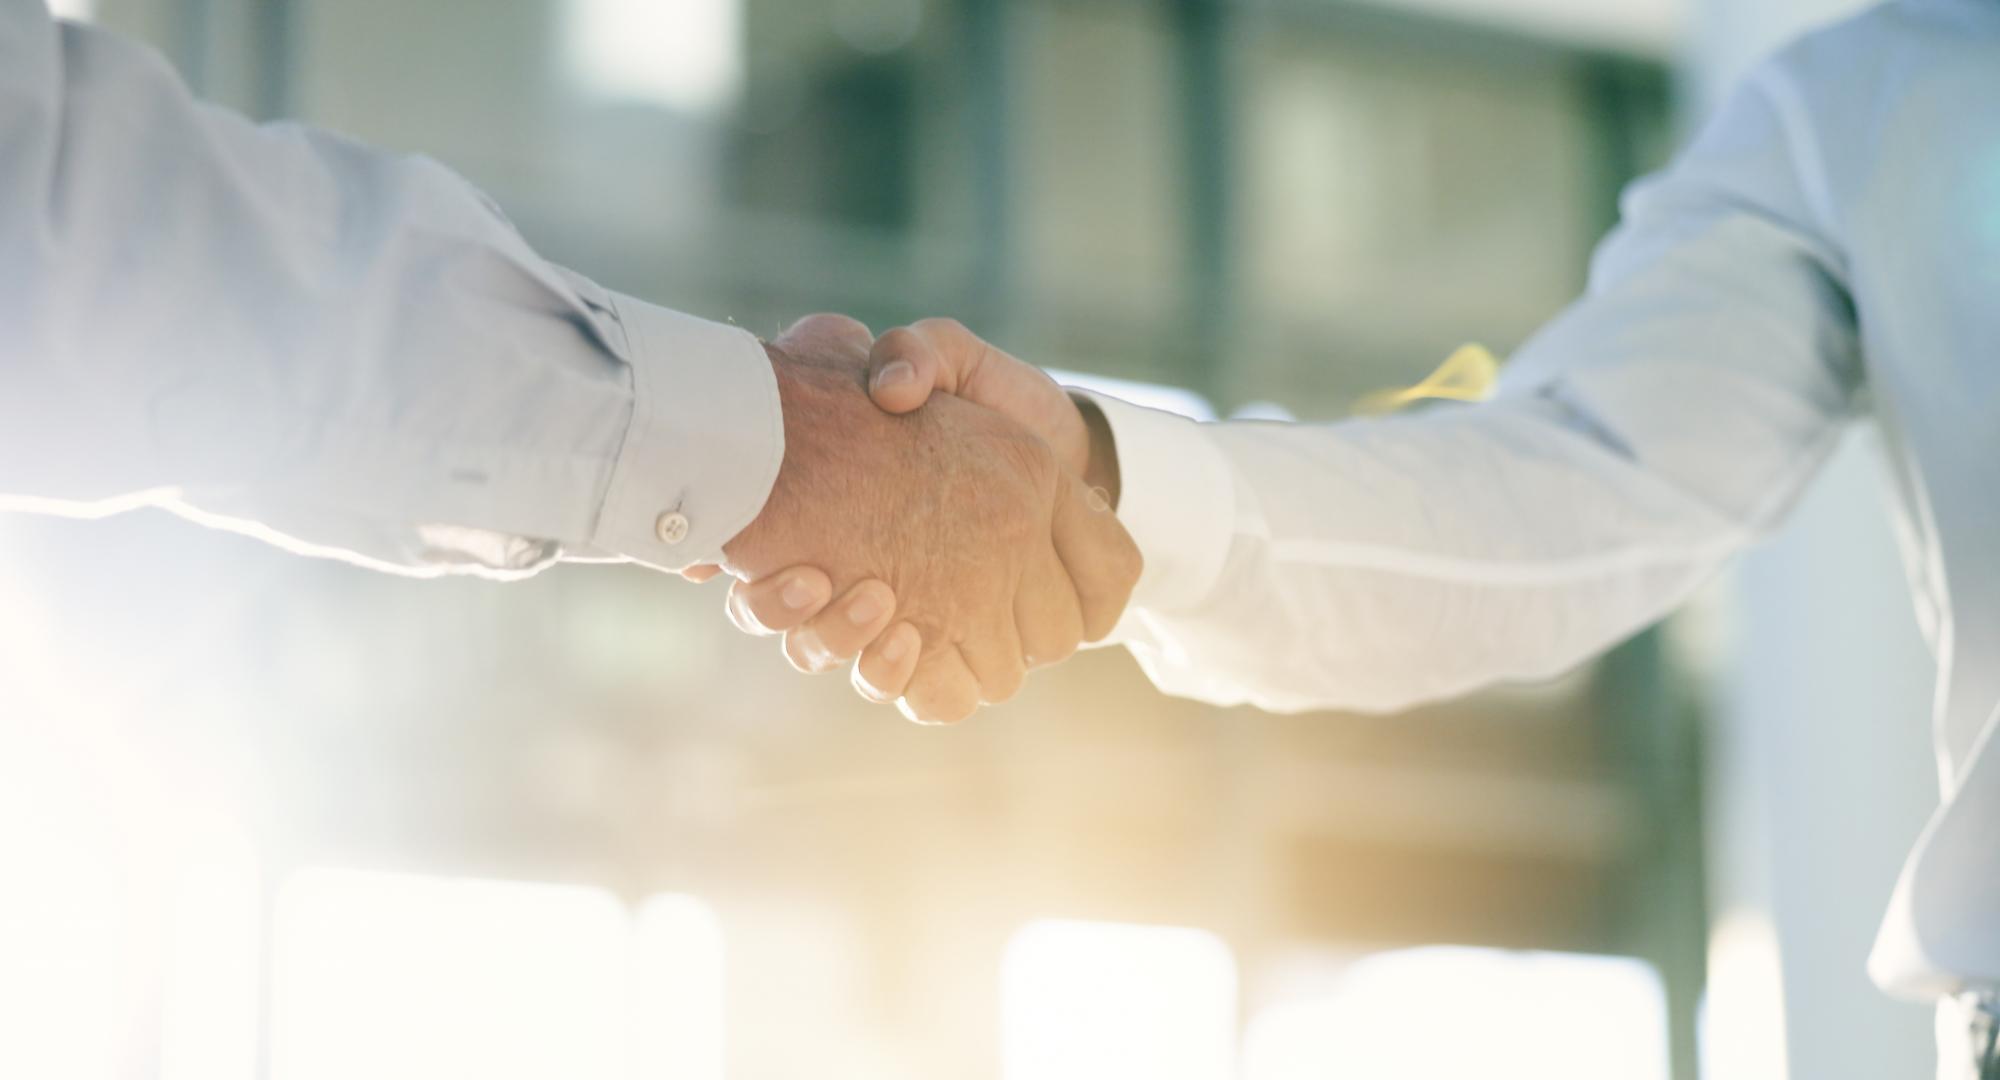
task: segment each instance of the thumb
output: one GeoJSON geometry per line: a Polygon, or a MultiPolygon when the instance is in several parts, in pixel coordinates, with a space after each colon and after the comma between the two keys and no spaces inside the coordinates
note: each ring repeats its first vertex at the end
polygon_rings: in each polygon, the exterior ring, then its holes
{"type": "Polygon", "coordinates": [[[961,380],[955,357],[940,349],[930,335],[915,327],[899,327],[886,332],[875,341],[869,357],[868,385],[871,398],[884,411],[898,414],[911,412],[925,404],[934,391],[956,392],[961,380]]]}
{"type": "Polygon", "coordinates": [[[1143,555],[1101,494],[1065,470],[1060,474],[1052,525],[1052,544],[1074,586],[1082,611],[1085,641],[1098,641],[1110,633],[1120,619],[1143,570],[1143,555]]]}

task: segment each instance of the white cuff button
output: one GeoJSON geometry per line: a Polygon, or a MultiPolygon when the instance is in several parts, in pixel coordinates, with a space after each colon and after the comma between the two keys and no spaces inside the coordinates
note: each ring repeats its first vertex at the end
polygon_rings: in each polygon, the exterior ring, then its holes
{"type": "Polygon", "coordinates": [[[656,521],[655,532],[660,541],[668,545],[676,545],[683,541],[689,533],[690,523],[685,515],[677,511],[670,511],[660,515],[656,521]]]}

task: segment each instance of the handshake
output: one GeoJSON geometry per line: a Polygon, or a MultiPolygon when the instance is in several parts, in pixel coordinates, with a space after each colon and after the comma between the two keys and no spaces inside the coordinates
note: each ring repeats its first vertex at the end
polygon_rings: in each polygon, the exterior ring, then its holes
{"type": "Polygon", "coordinates": [[[767,346],[782,402],[786,446],[779,475],[760,515],[724,547],[723,565],[691,567],[684,575],[699,582],[726,571],[736,578],[727,603],[731,619],[748,633],[784,635],[784,652],[800,671],[824,672],[853,660],[853,684],[864,697],[897,706],[913,721],[949,724],[1016,693],[1029,669],[1057,662],[1112,631],[1139,577],[1142,557],[1113,512],[1119,487],[1116,455],[1103,417],[1040,371],[986,344],[952,320],[927,320],[874,338],[866,327],[840,315],[804,318],[767,346]]]}

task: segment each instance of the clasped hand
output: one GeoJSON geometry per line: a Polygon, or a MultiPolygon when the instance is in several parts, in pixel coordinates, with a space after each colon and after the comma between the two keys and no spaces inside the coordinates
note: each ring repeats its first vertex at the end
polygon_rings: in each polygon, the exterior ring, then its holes
{"type": "MultiPolygon", "coordinates": [[[[895,703],[914,721],[947,724],[1016,693],[1028,669],[1066,659],[1079,645],[1109,634],[1139,577],[1140,554],[1110,509],[1117,482],[1106,453],[1091,461],[1092,423],[1047,375],[991,348],[950,320],[932,320],[891,331],[878,340],[851,318],[824,315],[805,318],[767,346],[779,386],[786,434],[784,460],[770,497],[756,520],[725,546],[722,570],[736,577],[727,606],[733,622],[750,633],[783,634],[786,656],[803,672],[829,671],[852,659],[854,687],[871,700],[895,703]]],[[[694,568],[688,576],[703,580],[719,568],[694,568]]]]}

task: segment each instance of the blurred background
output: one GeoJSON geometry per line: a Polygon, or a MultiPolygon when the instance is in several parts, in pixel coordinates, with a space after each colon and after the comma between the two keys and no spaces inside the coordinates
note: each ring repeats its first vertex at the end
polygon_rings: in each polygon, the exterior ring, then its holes
{"type": "MultiPolygon", "coordinates": [[[[1787,528],[1677,619],[1568,678],[1395,717],[1271,716],[1162,698],[1119,651],[1088,654],[960,729],[922,730],[860,703],[840,680],[794,677],[771,645],[725,629],[721,592],[631,568],[563,567],[520,585],[406,581],[299,558],[146,511],[96,523],[0,516],[0,1076],[203,1078],[1002,1078],[1659,1080],[1917,1075],[1928,1066],[1928,1013],[1877,996],[1862,961],[1900,860],[1936,797],[1926,741],[1930,664],[1914,628],[1861,430],[1787,528]]],[[[1574,295],[1624,182],[1662,162],[1746,64],[1793,32],[1857,5],[1821,0],[72,0],[57,7],[156,44],[203,96],[262,118],[294,118],[443,160],[489,191],[544,253],[613,287],[769,334],[811,310],[848,311],[876,327],[945,312],[1036,363],[1141,383],[1191,413],[1338,418],[1365,391],[1415,380],[1468,340],[1506,352],[1574,295]]]]}

